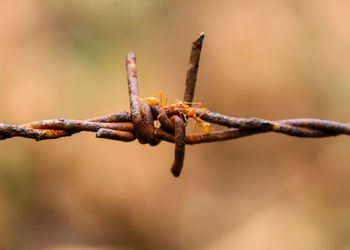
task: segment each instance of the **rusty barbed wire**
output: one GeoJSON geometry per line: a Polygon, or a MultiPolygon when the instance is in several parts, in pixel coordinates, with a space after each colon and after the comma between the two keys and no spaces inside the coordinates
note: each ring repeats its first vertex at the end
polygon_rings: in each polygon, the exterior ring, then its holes
{"type": "MultiPolygon", "coordinates": [[[[293,119],[273,121],[256,118],[238,118],[212,112],[195,109],[196,116],[207,122],[227,127],[227,130],[214,131],[198,134],[186,135],[186,122],[185,111],[181,108],[162,110],[157,105],[144,104],[140,103],[136,65],[136,57],[133,51],[126,55],[127,79],[128,83],[131,112],[123,112],[90,118],[83,121],[67,119],[52,119],[32,122],[20,125],[12,125],[0,123],[0,140],[18,137],[31,138],[37,140],[55,139],[72,135],[84,131],[96,132],[96,137],[127,142],[133,141],[137,138],[140,143],[156,146],[163,140],[175,144],[175,158],[171,168],[172,174],[176,177],[180,176],[183,166],[186,144],[194,144],[214,142],[239,138],[260,133],[273,132],[299,137],[318,138],[334,136],[343,134],[350,135],[350,124],[318,119],[293,119]],[[159,121],[160,127],[155,127],[155,121],[159,121]]],[[[200,34],[193,42],[187,74],[184,98],[184,102],[192,102],[195,88],[204,33],[200,34]]]]}

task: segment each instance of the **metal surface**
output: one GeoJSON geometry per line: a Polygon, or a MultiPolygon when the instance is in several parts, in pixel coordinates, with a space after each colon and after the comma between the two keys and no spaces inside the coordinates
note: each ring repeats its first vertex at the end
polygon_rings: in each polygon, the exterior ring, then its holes
{"type": "MultiPolygon", "coordinates": [[[[194,93],[196,85],[197,76],[199,65],[200,55],[202,47],[202,45],[204,37],[204,33],[202,31],[198,37],[198,38],[193,41],[189,64],[188,67],[186,80],[184,98],[183,102],[192,102],[194,97],[194,93]]],[[[188,105],[191,106],[191,104],[188,105]]]]}
{"type": "Polygon", "coordinates": [[[181,117],[177,115],[173,115],[170,119],[173,123],[175,127],[175,133],[174,137],[175,147],[175,157],[174,162],[172,166],[171,171],[174,177],[179,177],[181,173],[183,166],[185,151],[185,134],[186,128],[185,130],[184,122],[181,117]]]}
{"type": "MultiPolygon", "coordinates": [[[[224,130],[191,135],[186,135],[185,130],[184,111],[179,108],[175,110],[162,110],[157,106],[140,104],[136,66],[136,58],[134,52],[129,52],[126,58],[127,76],[129,92],[131,113],[123,112],[90,118],[84,121],[65,119],[55,119],[32,122],[21,125],[11,125],[0,123],[0,140],[16,137],[32,138],[36,140],[53,139],[71,135],[83,131],[96,132],[96,137],[127,142],[131,142],[137,138],[141,144],[157,145],[163,140],[175,144],[175,159],[170,172],[177,178],[182,171],[185,151],[185,144],[195,144],[234,139],[259,133],[274,132],[299,137],[308,137],[313,138],[335,136],[343,134],[350,135],[350,125],[326,120],[314,119],[295,119],[272,121],[256,118],[238,118],[208,111],[201,116],[204,121],[228,127],[224,130]],[[155,127],[155,121],[159,121],[161,127],[155,127]]],[[[187,75],[184,101],[192,102],[194,93],[200,55],[204,33],[199,36],[193,43],[189,67],[187,75]]],[[[198,117],[203,111],[194,109],[198,117]]]]}
{"type": "Polygon", "coordinates": [[[140,143],[143,144],[147,143],[146,126],[145,122],[142,116],[143,111],[141,108],[141,104],[139,98],[139,92],[137,75],[136,64],[136,57],[134,52],[129,52],[126,57],[126,61],[127,75],[129,94],[130,104],[131,116],[133,124],[134,122],[136,136],[140,143]]]}

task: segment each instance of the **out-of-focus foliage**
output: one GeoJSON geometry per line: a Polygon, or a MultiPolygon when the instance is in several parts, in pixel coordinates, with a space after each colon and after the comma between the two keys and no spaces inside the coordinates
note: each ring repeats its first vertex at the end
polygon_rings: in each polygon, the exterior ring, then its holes
{"type": "MultiPolygon", "coordinates": [[[[206,32],[200,65],[195,101],[200,101],[211,110],[233,116],[256,117],[271,119],[306,117],[331,119],[343,122],[350,121],[348,98],[350,94],[350,35],[348,31],[350,2],[345,0],[286,0],[218,1],[104,0],[76,0],[34,1],[12,0],[0,2],[0,121],[15,124],[36,120],[64,117],[80,119],[129,109],[125,71],[125,54],[132,50],[136,52],[141,96],[149,96],[161,90],[172,100],[182,97],[191,42],[200,31],[206,32]]],[[[187,147],[184,171],[180,179],[173,178],[169,171],[173,155],[173,145],[163,143],[157,147],[95,139],[93,134],[83,133],[69,138],[39,142],[18,138],[0,142],[0,249],[90,250],[129,249],[312,249],[325,250],[350,248],[349,152],[350,138],[345,136],[322,139],[298,139],[276,134],[265,134],[232,141],[187,147]]]]}

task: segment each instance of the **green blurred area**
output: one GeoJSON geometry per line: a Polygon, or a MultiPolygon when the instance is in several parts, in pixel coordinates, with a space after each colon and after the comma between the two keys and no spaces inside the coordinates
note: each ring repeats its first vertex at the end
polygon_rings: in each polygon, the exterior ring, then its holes
{"type": "MultiPolygon", "coordinates": [[[[123,0],[27,1],[13,0],[0,3],[0,122],[15,124],[51,118],[82,119],[95,116],[129,110],[124,56],[130,51],[136,52],[141,97],[149,96],[161,90],[171,101],[182,98],[191,42],[203,30],[206,34],[202,52],[195,98],[210,110],[238,117],[259,117],[274,120],[292,118],[321,118],[345,122],[350,120],[347,104],[350,93],[350,35],[348,31],[350,2],[345,0],[296,0],[208,1],[123,0]]],[[[93,133],[83,133],[57,140],[36,142],[21,137],[0,142],[0,249],[32,250],[187,249],[315,249],[319,250],[348,249],[350,245],[349,153],[350,141],[346,136],[320,139],[300,139],[277,134],[264,134],[238,140],[187,147],[183,175],[178,179],[173,178],[169,171],[173,156],[173,145],[164,142],[153,148],[133,142],[127,143],[96,139],[93,133]]]]}

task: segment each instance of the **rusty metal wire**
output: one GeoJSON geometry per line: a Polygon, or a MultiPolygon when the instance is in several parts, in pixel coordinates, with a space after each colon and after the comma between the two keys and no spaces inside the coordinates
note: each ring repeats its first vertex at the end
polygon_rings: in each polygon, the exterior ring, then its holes
{"type": "MultiPolygon", "coordinates": [[[[172,174],[177,178],[181,173],[183,166],[186,144],[195,144],[228,140],[261,133],[270,132],[282,133],[290,136],[316,138],[334,136],[343,134],[350,135],[350,124],[318,119],[296,119],[273,121],[256,118],[236,118],[213,112],[197,110],[195,114],[205,121],[227,127],[227,130],[214,131],[198,134],[186,135],[184,111],[180,108],[165,111],[154,105],[145,105],[140,102],[136,66],[136,55],[131,51],[126,57],[127,78],[129,90],[131,112],[123,112],[90,118],[83,121],[67,119],[55,119],[32,122],[20,125],[12,125],[0,123],[0,140],[17,137],[31,138],[37,140],[54,139],[72,135],[84,131],[96,132],[96,137],[127,142],[133,141],[137,138],[140,143],[156,146],[163,140],[175,144],[175,158],[171,168],[172,174]],[[160,122],[160,127],[154,126],[156,120],[160,122]]],[[[201,33],[192,44],[191,56],[187,73],[184,98],[184,102],[192,102],[195,88],[202,45],[205,33],[201,33]]]]}

